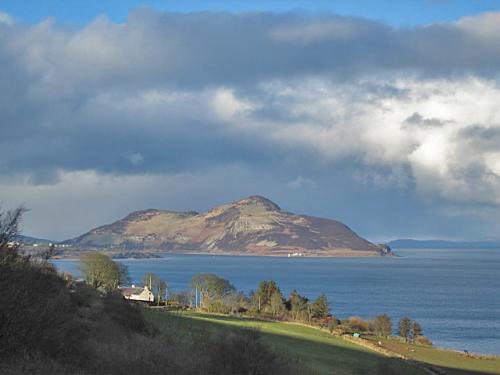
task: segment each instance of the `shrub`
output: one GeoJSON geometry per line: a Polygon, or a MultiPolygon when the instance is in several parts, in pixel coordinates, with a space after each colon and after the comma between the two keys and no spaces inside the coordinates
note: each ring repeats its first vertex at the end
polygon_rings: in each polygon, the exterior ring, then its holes
{"type": "Polygon", "coordinates": [[[14,355],[20,351],[38,351],[55,356],[71,354],[75,349],[79,329],[77,323],[72,321],[71,316],[73,308],[69,291],[65,286],[65,282],[57,274],[55,270],[50,264],[33,262],[29,258],[11,254],[7,257],[0,254],[0,314],[0,357],[6,357],[14,355]]]}
{"type": "Polygon", "coordinates": [[[121,293],[117,291],[118,292],[110,293],[103,297],[104,308],[105,313],[116,323],[128,330],[135,332],[142,332],[145,330],[145,326],[139,307],[130,303],[124,299],[121,293]]]}
{"type": "Polygon", "coordinates": [[[418,344],[427,346],[431,346],[433,345],[431,340],[428,337],[424,336],[418,336],[415,338],[415,342],[418,344]]]}
{"type": "Polygon", "coordinates": [[[385,337],[389,336],[392,332],[392,321],[391,319],[388,315],[385,314],[377,316],[376,317],[372,319],[371,323],[373,331],[376,335],[380,336],[385,337]]]}
{"type": "Polygon", "coordinates": [[[209,368],[209,374],[218,375],[249,374],[255,375],[280,374],[292,374],[297,370],[287,364],[260,342],[260,333],[255,330],[243,330],[239,332],[235,331],[225,335],[220,335],[210,344],[208,352],[210,357],[209,368]]]}
{"type": "Polygon", "coordinates": [[[343,321],[343,324],[344,328],[354,331],[359,332],[370,332],[370,323],[357,316],[354,316],[349,318],[345,321],[343,321]]]}

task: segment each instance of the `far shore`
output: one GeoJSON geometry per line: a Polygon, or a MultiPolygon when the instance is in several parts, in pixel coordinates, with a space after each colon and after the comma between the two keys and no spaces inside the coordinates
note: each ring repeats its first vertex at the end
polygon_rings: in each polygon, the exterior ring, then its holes
{"type": "MultiPolygon", "coordinates": [[[[82,255],[89,252],[96,251],[106,254],[116,259],[132,259],[136,260],[147,259],[158,259],[167,257],[171,255],[191,255],[214,256],[230,256],[253,257],[291,258],[366,258],[389,257],[397,257],[398,255],[393,253],[389,254],[379,254],[369,251],[357,251],[353,250],[349,251],[340,251],[333,254],[328,254],[322,253],[318,254],[306,253],[301,253],[301,255],[295,255],[291,252],[289,257],[288,253],[275,254],[263,253],[222,252],[211,253],[203,252],[192,252],[194,251],[181,252],[177,251],[173,252],[151,252],[150,255],[136,257],[132,256],[114,257],[116,255],[121,253],[112,250],[92,249],[80,251],[82,255]]],[[[82,256],[72,253],[68,254],[60,254],[53,257],[53,259],[64,260],[77,260],[82,256]]]]}

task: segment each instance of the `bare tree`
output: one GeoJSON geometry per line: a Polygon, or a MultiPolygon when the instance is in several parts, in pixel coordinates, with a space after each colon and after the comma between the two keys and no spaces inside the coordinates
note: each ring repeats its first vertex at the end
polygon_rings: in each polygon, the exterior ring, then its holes
{"type": "Polygon", "coordinates": [[[143,275],[141,279],[143,285],[148,286],[149,290],[154,294],[156,294],[157,304],[159,306],[163,299],[168,297],[167,294],[167,284],[164,280],[160,278],[154,273],[148,273],[143,275]]]}
{"type": "Polygon", "coordinates": [[[21,225],[22,216],[27,210],[25,207],[21,206],[13,210],[3,212],[0,205],[0,253],[7,252],[16,252],[18,248],[18,244],[15,240],[15,236],[19,234],[21,225]]]}
{"type": "MultiPolygon", "coordinates": [[[[392,321],[390,317],[386,314],[382,315],[376,316],[372,321],[373,329],[375,334],[379,336],[386,337],[392,334],[392,321]]],[[[403,328],[403,332],[405,330],[404,326],[403,328]]],[[[407,323],[402,323],[403,325],[407,323]]]]}

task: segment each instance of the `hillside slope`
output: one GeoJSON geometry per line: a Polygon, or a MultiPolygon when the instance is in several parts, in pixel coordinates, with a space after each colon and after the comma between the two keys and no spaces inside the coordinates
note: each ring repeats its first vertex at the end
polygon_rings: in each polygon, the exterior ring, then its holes
{"type": "Polygon", "coordinates": [[[337,221],[308,216],[298,215],[283,211],[274,203],[264,197],[252,196],[232,203],[216,207],[204,213],[163,211],[153,209],[134,212],[114,223],[96,228],[81,236],[65,242],[77,248],[84,249],[148,250],[199,253],[265,255],[285,255],[291,253],[301,253],[305,255],[330,256],[342,255],[361,256],[376,256],[389,254],[386,250],[360,237],[345,225],[337,221]]]}

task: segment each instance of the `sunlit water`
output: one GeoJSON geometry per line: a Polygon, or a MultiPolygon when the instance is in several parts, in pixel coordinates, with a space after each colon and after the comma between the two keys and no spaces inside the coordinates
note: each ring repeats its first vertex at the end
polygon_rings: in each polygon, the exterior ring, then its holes
{"type": "MultiPolygon", "coordinates": [[[[161,259],[121,260],[128,266],[133,282],[137,284],[144,273],[153,272],[167,281],[171,290],[179,291],[187,289],[190,278],[196,273],[207,272],[218,274],[230,280],[237,289],[246,292],[256,288],[259,281],[274,279],[285,294],[295,289],[309,298],[314,298],[321,293],[326,293],[331,303],[332,313],[341,318],[357,315],[366,318],[385,312],[393,318],[394,326],[402,316],[408,316],[420,322],[426,335],[430,337],[436,346],[483,353],[500,354],[500,250],[432,249],[401,249],[395,251],[400,257],[384,258],[300,258],[170,255],[161,259]]],[[[78,260],[59,260],[54,262],[60,270],[78,275],[78,260]]]]}

